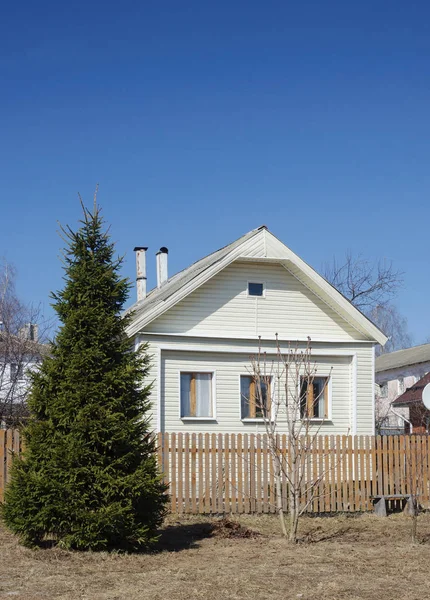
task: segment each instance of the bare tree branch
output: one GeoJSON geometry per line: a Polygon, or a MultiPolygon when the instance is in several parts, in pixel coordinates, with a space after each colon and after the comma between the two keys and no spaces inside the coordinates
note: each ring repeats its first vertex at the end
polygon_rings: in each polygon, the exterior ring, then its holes
{"type": "Polygon", "coordinates": [[[359,309],[367,314],[376,307],[384,306],[394,298],[403,284],[403,272],[394,268],[391,261],[381,260],[376,263],[371,262],[360,255],[354,256],[349,250],[340,264],[334,257],[332,263],[327,263],[323,268],[323,276],[359,309]]]}

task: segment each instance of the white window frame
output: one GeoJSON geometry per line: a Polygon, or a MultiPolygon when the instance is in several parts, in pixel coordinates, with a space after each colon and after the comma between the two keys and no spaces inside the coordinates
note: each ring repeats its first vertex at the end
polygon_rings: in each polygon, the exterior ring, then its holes
{"type": "Polygon", "coordinates": [[[257,280],[248,280],[247,282],[247,286],[246,290],[248,299],[249,298],[266,298],[266,283],[265,281],[257,280]],[[249,284],[258,284],[263,286],[263,292],[262,296],[260,296],[249,294],[249,284]]]}
{"type": "Polygon", "coordinates": [[[405,382],[405,378],[402,376],[401,376],[397,378],[397,382],[398,392],[399,395],[404,393],[406,391],[405,382]]]}
{"type": "Polygon", "coordinates": [[[25,380],[24,367],[25,366],[21,363],[10,362],[9,371],[10,375],[9,377],[10,381],[14,381],[16,382],[25,380]],[[12,365],[16,366],[16,370],[15,375],[12,375],[12,365]]]}
{"type": "Polygon", "coordinates": [[[388,398],[388,381],[384,381],[379,384],[380,393],[380,397],[381,399],[388,398]],[[382,389],[385,388],[386,392],[385,394],[382,394],[382,389]]]}
{"type": "MultiPolygon", "coordinates": [[[[307,420],[310,422],[319,423],[328,423],[333,424],[332,417],[332,375],[327,375],[319,373],[314,374],[314,378],[324,378],[328,379],[327,390],[327,414],[327,418],[313,417],[307,420]]],[[[299,379],[298,386],[298,397],[300,400],[302,377],[306,376],[301,374],[299,379]]]]}
{"type": "MultiPolygon", "coordinates": [[[[242,399],[241,388],[241,377],[245,376],[250,377],[254,376],[248,372],[240,372],[238,378],[238,386],[239,408],[239,418],[241,422],[246,423],[265,423],[265,417],[247,417],[243,418],[241,410],[242,399]]],[[[270,416],[270,420],[273,420],[273,406],[274,404],[272,400],[273,398],[273,393],[274,377],[271,375],[269,375],[270,378],[271,394],[272,397],[270,399],[271,403],[270,416]]]]}
{"type": "Polygon", "coordinates": [[[188,368],[182,368],[178,370],[178,385],[179,407],[179,419],[182,421],[196,421],[213,422],[217,421],[216,400],[216,370],[212,369],[203,369],[198,367],[193,369],[192,367],[188,368]],[[206,374],[212,374],[212,416],[205,417],[187,416],[181,416],[181,374],[187,374],[185,373],[206,374]]]}

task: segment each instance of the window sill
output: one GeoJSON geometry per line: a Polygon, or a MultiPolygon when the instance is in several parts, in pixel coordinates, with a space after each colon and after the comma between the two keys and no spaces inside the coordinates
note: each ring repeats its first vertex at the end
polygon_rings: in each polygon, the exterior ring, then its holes
{"type": "Polygon", "coordinates": [[[333,424],[333,422],[331,418],[312,418],[308,419],[308,422],[313,423],[322,423],[333,424]]]}
{"type": "Polygon", "coordinates": [[[182,421],[202,421],[211,422],[215,422],[218,420],[214,417],[180,417],[182,421]]]}
{"type": "Polygon", "coordinates": [[[243,418],[240,420],[244,423],[264,423],[265,421],[265,419],[263,418],[259,418],[255,417],[257,418],[243,418]]]}

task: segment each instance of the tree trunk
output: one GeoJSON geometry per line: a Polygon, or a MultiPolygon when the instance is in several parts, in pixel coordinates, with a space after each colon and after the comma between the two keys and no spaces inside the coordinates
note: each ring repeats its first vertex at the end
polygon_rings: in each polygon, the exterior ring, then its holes
{"type": "Polygon", "coordinates": [[[291,470],[290,482],[289,497],[290,528],[289,533],[289,541],[292,543],[297,543],[297,537],[299,517],[300,499],[300,490],[298,487],[300,479],[298,469],[298,458],[296,448],[293,441],[290,452],[291,452],[290,460],[291,470]]]}
{"type": "Polygon", "coordinates": [[[281,460],[279,457],[275,459],[275,474],[276,496],[276,505],[277,511],[280,521],[281,529],[283,537],[287,537],[287,532],[283,508],[282,497],[283,490],[282,489],[282,479],[281,475],[282,471],[281,466],[281,460]]]}
{"type": "Polygon", "coordinates": [[[289,534],[288,538],[290,542],[296,544],[298,540],[297,533],[298,533],[299,515],[299,508],[297,500],[298,500],[297,495],[297,491],[292,490],[290,497],[290,525],[289,534]]]}

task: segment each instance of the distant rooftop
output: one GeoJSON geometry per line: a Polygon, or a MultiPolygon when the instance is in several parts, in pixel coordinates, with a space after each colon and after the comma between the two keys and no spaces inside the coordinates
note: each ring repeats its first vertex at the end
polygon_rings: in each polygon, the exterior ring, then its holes
{"type": "Polygon", "coordinates": [[[430,383],[430,372],[418,381],[412,386],[407,389],[404,393],[394,400],[392,404],[396,406],[408,406],[412,404],[421,403],[422,401],[422,394],[425,386],[430,383]]]}
{"type": "Polygon", "coordinates": [[[382,355],[376,358],[375,365],[375,370],[377,373],[401,367],[418,364],[429,361],[430,363],[430,344],[425,344],[385,354],[382,355]]]}

